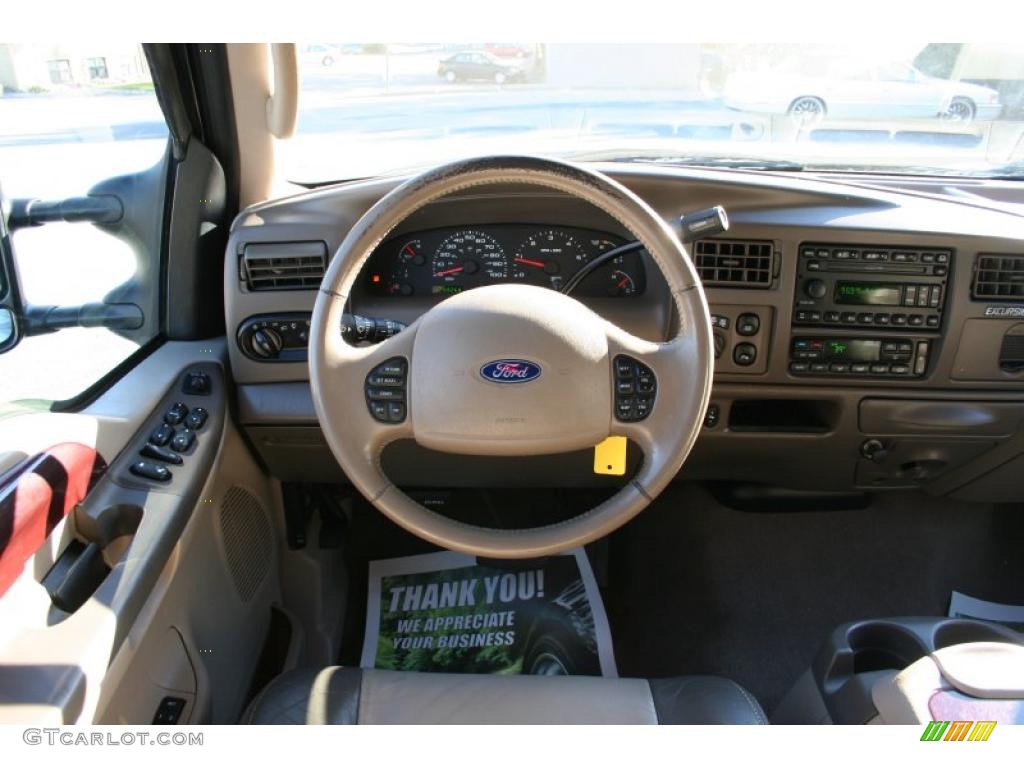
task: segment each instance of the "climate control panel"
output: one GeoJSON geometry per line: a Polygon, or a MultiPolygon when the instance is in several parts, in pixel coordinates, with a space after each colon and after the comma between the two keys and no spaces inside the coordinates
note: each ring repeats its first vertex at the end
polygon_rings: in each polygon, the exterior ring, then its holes
{"type": "Polygon", "coordinates": [[[927,371],[932,340],[916,338],[864,338],[809,336],[796,336],[791,341],[789,356],[789,372],[795,375],[861,377],[922,377],[927,371]]]}

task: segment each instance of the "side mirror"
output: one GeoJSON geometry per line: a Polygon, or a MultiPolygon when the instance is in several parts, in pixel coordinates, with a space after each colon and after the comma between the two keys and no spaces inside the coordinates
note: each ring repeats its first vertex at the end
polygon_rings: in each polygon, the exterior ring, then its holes
{"type": "Polygon", "coordinates": [[[0,192],[0,355],[12,349],[20,342],[22,335],[22,328],[19,318],[21,314],[21,300],[13,258],[11,239],[7,224],[8,209],[0,192]]]}

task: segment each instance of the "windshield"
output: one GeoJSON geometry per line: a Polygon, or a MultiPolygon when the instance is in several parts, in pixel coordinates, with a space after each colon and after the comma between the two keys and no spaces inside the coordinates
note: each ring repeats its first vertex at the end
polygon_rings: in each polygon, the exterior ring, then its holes
{"type": "Polygon", "coordinates": [[[872,45],[484,43],[476,44],[298,44],[301,84],[297,135],[279,145],[282,168],[289,181],[311,184],[400,172],[466,156],[501,153],[543,154],[581,160],[595,159],[789,170],[817,170],[948,175],[1017,176],[1024,172],[1024,48],[1002,44],[877,43],[872,45]]]}

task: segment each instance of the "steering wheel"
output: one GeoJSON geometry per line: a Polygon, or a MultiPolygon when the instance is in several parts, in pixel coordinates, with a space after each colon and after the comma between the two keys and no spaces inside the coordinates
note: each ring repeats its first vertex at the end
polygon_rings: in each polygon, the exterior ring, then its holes
{"type": "Polygon", "coordinates": [[[708,403],[714,364],[708,305],[693,264],[674,232],[646,203],[622,185],[598,172],[568,163],[536,157],[494,156],[453,162],[428,171],[401,184],[370,208],[348,233],[328,267],[313,310],[310,335],[310,375],[313,400],[326,441],[349,480],[382,513],[417,536],[448,549],[490,558],[528,558],[560,553],[600,538],[624,524],[649,504],[677,474],[698,435],[708,403]],[[575,299],[544,287],[500,283],[455,294],[430,309],[400,333],[375,346],[351,346],[340,333],[344,306],[365,261],[396,225],[430,202],[472,188],[495,184],[526,184],[547,188],[587,201],[615,219],[643,244],[665,276],[676,311],[676,336],[666,342],[645,341],[612,324],[575,299]],[[389,442],[410,438],[426,448],[452,453],[497,456],[543,455],[591,448],[612,435],[626,436],[640,446],[644,459],[634,478],[601,504],[573,518],[540,527],[513,530],[485,528],[449,519],[413,501],[385,477],[380,457],[389,442]]]}

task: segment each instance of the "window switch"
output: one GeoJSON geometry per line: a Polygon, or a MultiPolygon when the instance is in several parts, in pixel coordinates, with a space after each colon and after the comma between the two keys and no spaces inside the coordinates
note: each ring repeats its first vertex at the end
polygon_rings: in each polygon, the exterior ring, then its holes
{"type": "Polygon", "coordinates": [[[185,426],[190,430],[198,430],[204,425],[209,415],[207,410],[201,407],[195,407],[191,411],[185,419],[185,426]]]}
{"type": "Polygon", "coordinates": [[[150,435],[149,442],[157,446],[164,446],[170,441],[174,434],[174,431],[172,427],[166,424],[162,424],[150,435]]]}
{"type": "Polygon", "coordinates": [[[144,478],[161,482],[166,482],[170,481],[172,477],[172,473],[166,466],[150,461],[137,461],[131,465],[130,472],[135,475],[144,478]]]}
{"type": "Polygon", "coordinates": [[[195,433],[190,430],[186,429],[177,433],[171,441],[170,447],[176,452],[181,453],[188,451],[194,443],[195,433]]]}
{"type": "Polygon", "coordinates": [[[158,446],[148,442],[141,450],[140,454],[145,457],[155,459],[155,460],[171,464],[179,465],[183,463],[182,457],[177,453],[165,447],[158,446]]]}
{"type": "Polygon", "coordinates": [[[160,703],[153,718],[152,725],[173,725],[177,724],[184,710],[186,702],[185,699],[174,697],[164,697],[160,703]]]}

